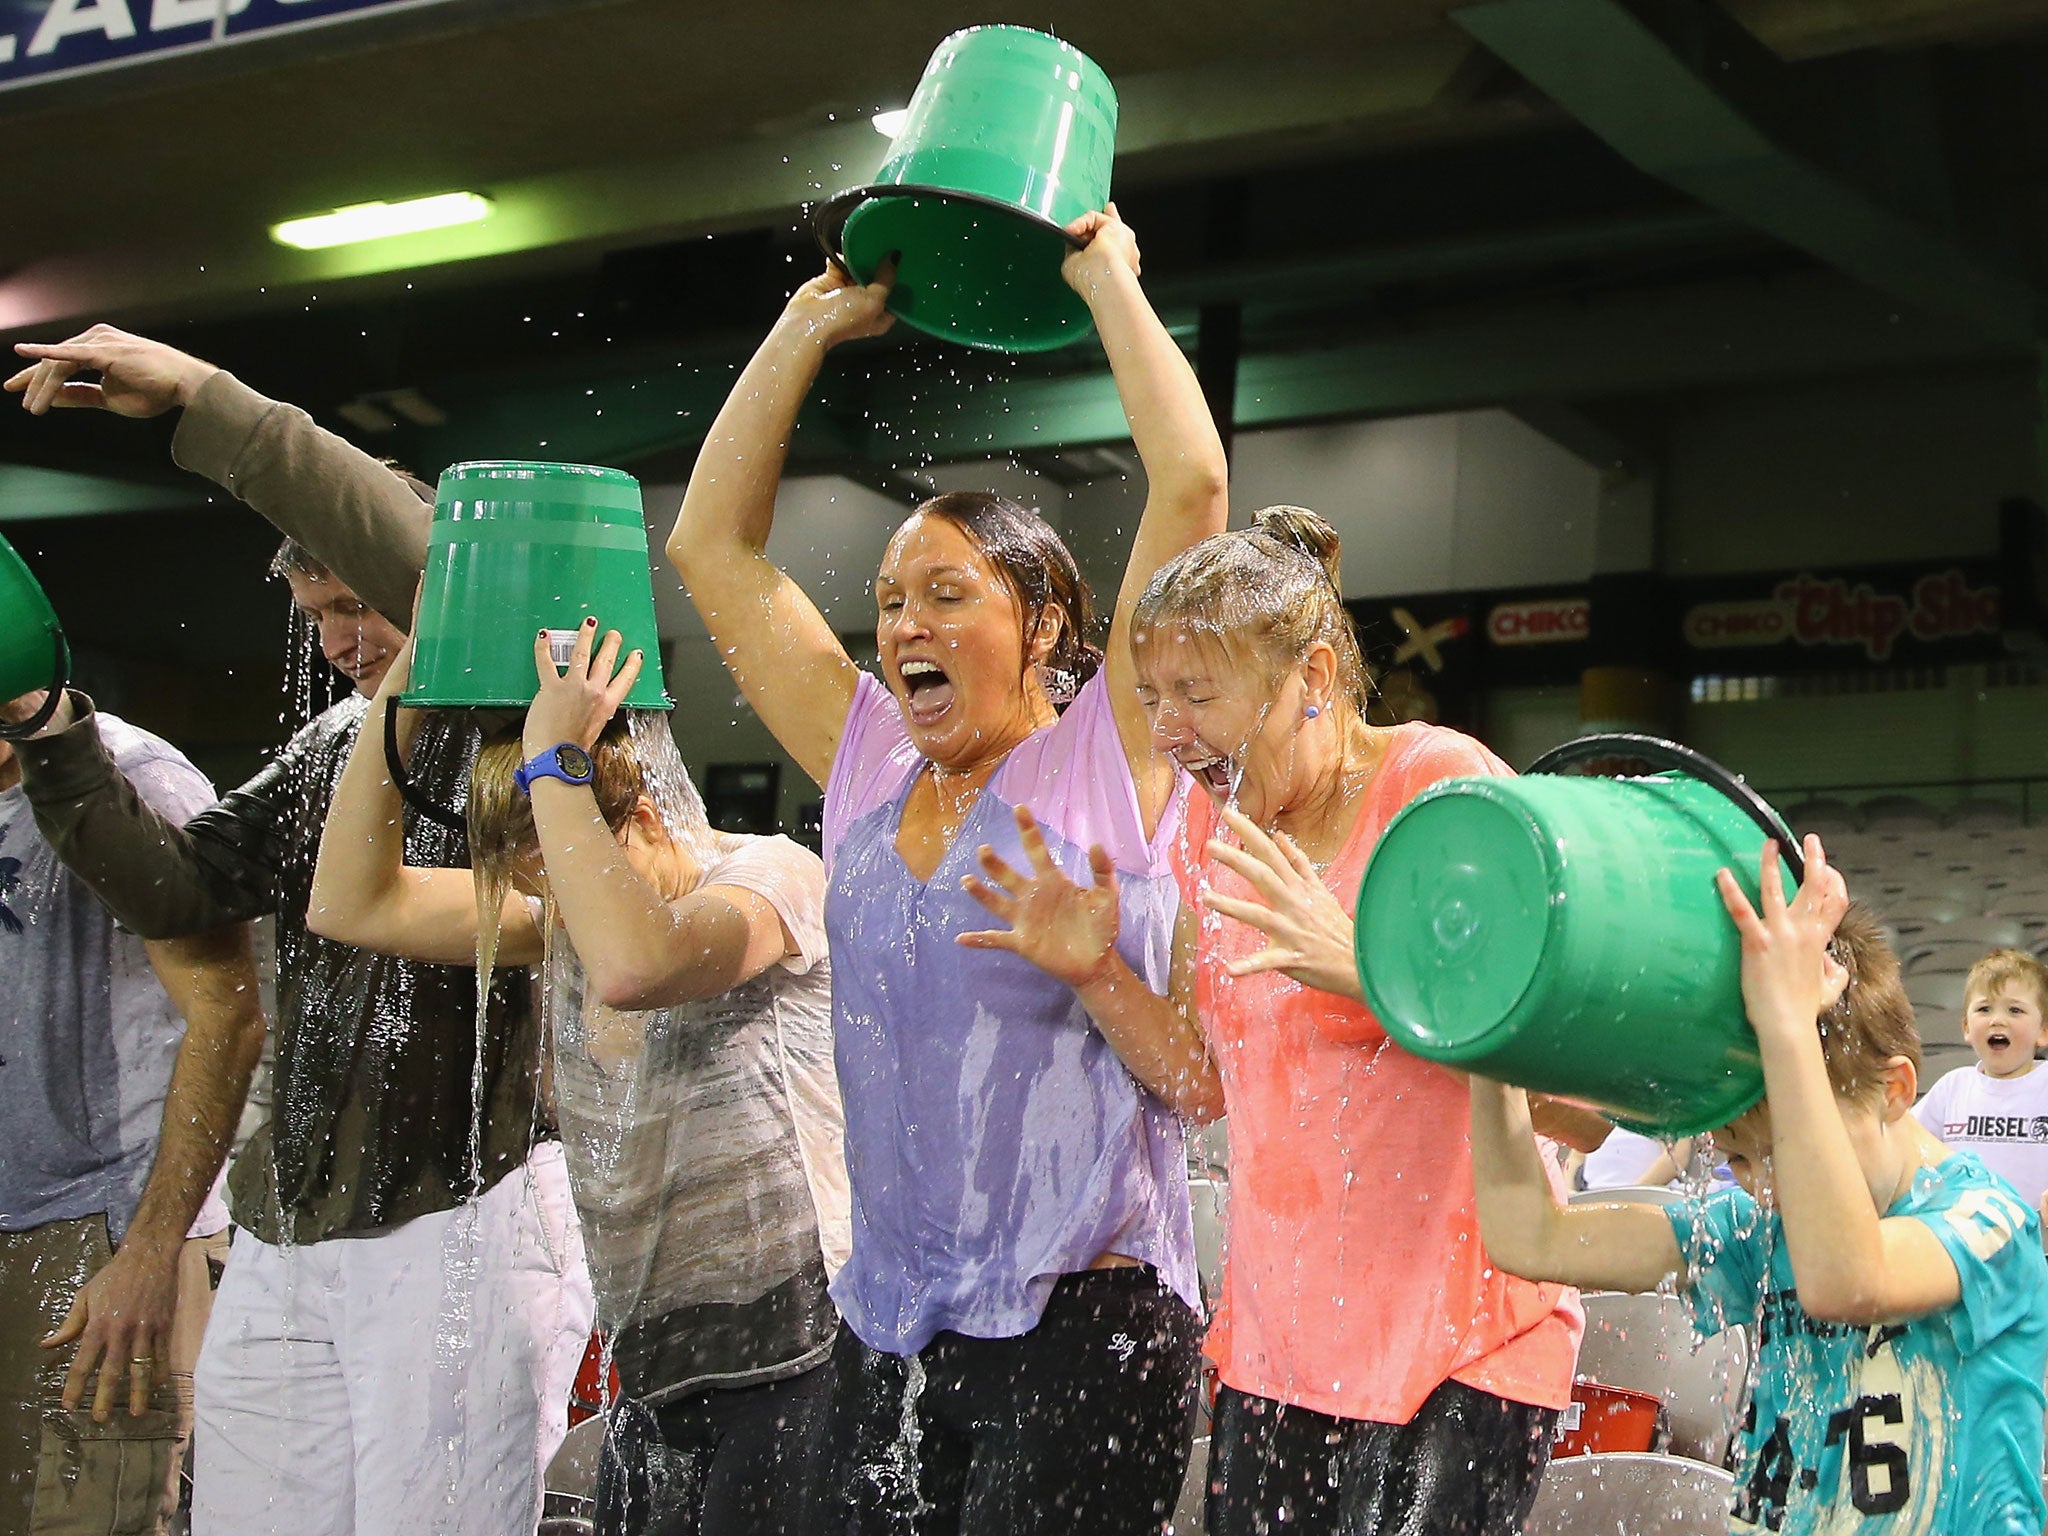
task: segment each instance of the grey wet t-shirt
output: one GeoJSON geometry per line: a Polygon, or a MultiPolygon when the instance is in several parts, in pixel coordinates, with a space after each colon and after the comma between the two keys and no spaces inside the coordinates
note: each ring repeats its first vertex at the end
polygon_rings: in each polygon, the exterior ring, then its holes
{"type": "Polygon", "coordinates": [[[730,887],[764,898],[777,913],[796,951],[760,975],[717,996],[677,1006],[632,1012],[605,1009],[587,996],[582,968],[562,934],[551,946],[547,1004],[553,1028],[555,1097],[602,1327],[611,1330],[628,1392],[654,1402],[711,1384],[730,1386],[791,1374],[823,1359],[838,1326],[825,1286],[849,1252],[849,1225],[842,1114],[833,1059],[821,860],[786,838],[714,833],[718,845],[702,875],[702,888],[730,887]]]}
{"type": "MultiPolygon", "coordinates": [[[[156,978],[139,937],[118,929],[104,907],[61,865],[38,829],[20,785],[0,793],[0,1127],[0,1230],[17,1231],[103,1212],[117,1242],[132,1216],[155,1155],[169,1079],[184,1025],[156,978]]],[[[107,749],[142,797],[163,814],[180,823],[213,801],[213,788],[169,743],[103,713],[97,719],[107,749]]]]}

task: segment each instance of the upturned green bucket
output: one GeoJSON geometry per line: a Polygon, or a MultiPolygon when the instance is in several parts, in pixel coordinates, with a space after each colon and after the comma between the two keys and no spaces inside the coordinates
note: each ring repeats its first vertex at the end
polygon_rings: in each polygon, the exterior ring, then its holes
{"type": "Polygon", "coordinates": [[[889,308],[913,328],[974,347],[1014,353],[1055,349],[1090,333],[1089,309],[1060,276],[1061,263],[1074,246],[1063,227],[1108,201],[1117,117],[1116,94],[1103,70],[1079,50],[1049,34],[998,24],[957,31],[938,45],[910,102],[905,121],[873,179],[820,205],[814,226],[825,252],[861,283],[871,282],[891,252],[900,256],[889,308]]]}
{"type": "Polygon", "coordinates": [[[0,728],[0,739],[21,739],[43,727],[58,705],[71,673],[71,656],[62,627],[39,582],[7,540],[0,536],[0,701],[8,701],[40,689],[48,689],[51,697],[32,719],[0,728]]]}
{"type": "Polygon", "coordinates": [[[1452,779],[1419,795],[1389,824],[1368,865],[1356,907],[1355,952],[1367,1000],[1392,1039],[1417,1055],[1522,1087],[1591,1104],[1628,1128],[1659,1137],[1686,1137],[1726,1124],[1759,1101],[1764,1087],[1758,1046],[1741,998],[1739,941],[1714,884],[1717,869],[1730,867],[1754,901],[1762,842],[1775,837],[1797,879],[1801,865],[1790,833],[1769,805],[1712,761],[1656,737],[1588,737],[1537,763],[1525,777],[1452,779]],[[1629,779],[1567,777],[1547,771],[1596,757],[1637,759],[1680,771],[1629,779]]]}
{"type": "Polygon", "coordinates": [[[451,466],[439,479],[415,638],[412,680],[399,702],[417,708],[526,708],[537,691],[534,648],[539,629],[571,636],[588,614],[622,635],[622,655],[639,648],[644,654],[643,668],[624,706],[663,711],[673,707],[663,685],[640,483],[620,470],[593,466],[519,461],[476,461],[451,466]]]}

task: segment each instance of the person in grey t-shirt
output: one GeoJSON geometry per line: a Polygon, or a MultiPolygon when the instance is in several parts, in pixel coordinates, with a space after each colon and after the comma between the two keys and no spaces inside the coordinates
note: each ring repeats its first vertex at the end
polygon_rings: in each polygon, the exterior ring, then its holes
{"type": "Polygon", "coordinates": [[[826,1285],[850,1247],[842,1119],[832,1054],[822,861],[786,838],[713,833],[660,717],[612,718],[640,668],[633,658],[613,677],[620,637],[584,626],[563,677],[537,639],[538,695],[519,732],[487,740],[479,752],[468,805],[477,876],[408,867],[390,829],[398,802],[379,752],[380,717],[405,685],[406,660],[393,664],[338,788],[323,840],[311,911],[315,929],[373,948],[444,964],[478,952],[478,911],[495,909],[497,955],[513,965],[545,958],[554,1091],[599,1312],[632,1404],[615,1413],[599,1485],[600,1529],[687,1529],[707,1536],[808,1529],[836,1317],[826,1285]],[[518,887],[552,897],[561,927],[518,887]]]}

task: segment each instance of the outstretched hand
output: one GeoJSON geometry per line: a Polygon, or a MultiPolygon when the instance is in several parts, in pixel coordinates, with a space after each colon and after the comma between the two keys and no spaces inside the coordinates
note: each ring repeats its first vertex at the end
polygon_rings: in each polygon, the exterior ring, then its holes
{"type": "Polygon", "coordinates": [[[17,343],[14,351],[33,362],[0,385],[5,391],[22,395],[23,409],[40,416],[52,408],[98,408],[129,418],[151,418],[187,404],[218,368],[162,343],[98,323],[62,343],[17,343]],[[77,374],[97,371],[99,382],[79,382],[77,374]]]}
{"type": "Polygon", "coordinates": [[[566,670],[556,666],[546,630],[536,635],[535,658],[539,686],[523,729],[523,746],[528,758],[562,742],[572,742],[589,751],[624,701],[641,673],[645,657],[637,648],[620,661],[623,638],[617,630],[607,631],[597,644],[597,620],[593,615],[580,626],[566,670]]]}
{"type": "Polygon", "coordinates": [[[1085,213],[1064,228],[1069,236],[1084,242],[1081,247],[1070,251],[1062,261],[1062,277],[1084,300],[1090,298],[1097,287],[1117,270],[1124,270],[1134,277],[1141,273],[1142,263],[1134,233],[1120,217],[1112,200],[1103,210],[1085,213]]]}
{"type": "Polygon", "coordinates": [[[1359,1001],[1364,999],[1354,956],[1353,922],[1299,846],[1284,834],[1268,834],[1234,807],[1222,811],[1224,823],[1240,838],[1241,848],[1213,838],[1207,845],[1207,856],[1243,877],[1260,899],[1248,901],[1205,890],[1201,900],[1210,910],[1258,929],[1269,939],[1268,948],[1226,966],[1233,977],[1279,970],[1301,984],[1359,1001]]]}
{"type": "Polygon", "coordinates": [[[785,306],[784,318],[801,326],[803,335],[827,348],[849,340],[880,335],[893,326],[896,317],[885,307],[895,280],[896,264],[893,256],[884,261],[870,284],[857,283],[846,270],[834,263],[798,288],[785,306]]]}
{"type": "Polygon", "coordinates": [[[1761,911],[1754,907],[1728,868],[1717,871],[1718,890],[1741,939],[1743,996],[1748,1017],[1759,1033],[1777,1030],[1812,1037],[1818,1016],[1840,996],[1848,977],[1827,947],[1850,903],[1841,873],[1829,865],[1819,839],[1810,834],[1804,839],[1805,875],[1796,896],[1787,902],[1778,868],[1778,844],[1770,839],[1763,844],[1760,869],[1761,911]]]}
{"type": "Polygon", "coordinates": [[[1015,870],[987,845],[980,847],[978,860],[985,877],[963,876],[963,887],[1009,928],[961,933],[956,941],[966,947],[1009,950],[1077,990],[1103,975],[1113,963],[1119,923],[1115,863],[1101,846],[1091,847],[1089,858],[1093,884],[1083,887],[1068,879],[1053,861],[1039,825],[1027,807],[1019,805],[1013,812],[1030,869],[1028,874],[1015,870]]]}

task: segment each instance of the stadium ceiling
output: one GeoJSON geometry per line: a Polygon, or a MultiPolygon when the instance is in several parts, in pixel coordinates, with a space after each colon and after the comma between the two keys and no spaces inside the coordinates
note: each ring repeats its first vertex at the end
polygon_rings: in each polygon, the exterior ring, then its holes
{"type": "MultiPolygon", "coordinates": [[[[1050,0],[1028,19],[1072,39],[1106,66],[1122,98],[1116,195],[1146,243],[1148,286],[1186,339],[1230,337],[1233,414],[1243,424],[1550,397],[1583,400],[1795,374],[2035,354],[2048,261],[2048,0],[1331,0],[1090,4],[1050,0]]],[[[441,0],[310,30],[0,88],[0,207],[0,339],[49,338],[100,318],[160,332],[425,470],[467,453],[522,452],[656,464],[685,460],[726,382],[787,288],[817,265],[802,225],[805,204],[866,176],[886,148],[871,115],[903,103],[936,39],[976,15],[954,4],[683,6],[670,0],[441,0]],[[460,189],[485,193],[498,211],[484,224],[310,253],[277,245],[271,223],[328,208],[460,189]]],[[[1089,348],[1023,365],[925,349],[919,369],[851,369],[822,398],[804,439],[818,461],[891,462],[913,442],[937,456],[1110,440],[1123,430],[1089,348]],[[926,384],[948,370],[1004,386],[942,401],[926,384]]],[[[0,460],[145,478],[161,474],[160,443],[89,422],[37,427],[0,412],[0,460]]],[[[72,0],[143,18],[166,0],[72,0]]]]}

